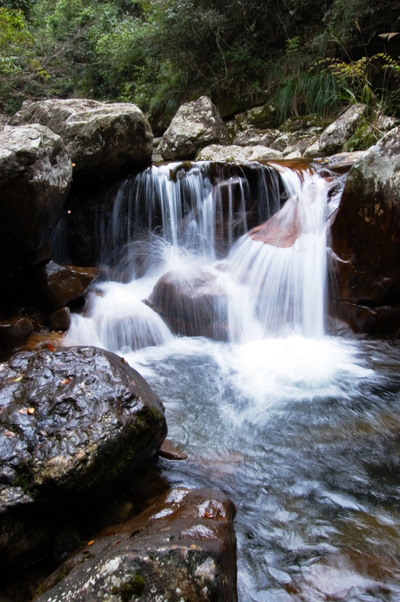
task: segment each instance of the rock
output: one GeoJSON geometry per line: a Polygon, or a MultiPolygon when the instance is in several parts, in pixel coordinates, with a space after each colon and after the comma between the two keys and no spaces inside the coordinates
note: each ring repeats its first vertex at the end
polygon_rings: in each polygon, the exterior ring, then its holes
{"type": "Polygon", "coordinates": [[[60,137],[44,126],[35,124],[18,127],[6,126],[0,127],[0,271],[9,273],[22,264],[27,263],[36,263],[42,252],[43,247],[47,249],[49,237],[61,214],[65,198],[68,192],[72,177],[71,161],[65,151],[60,137]]]}
{"type": "Polygon", "coordinates": [[[246,122],[252,126],[261,127],[270,127],[276,125],[277,116],[275,107],[272,104],[267,102],[263,105],[258,107],[254,107],[246,112],[246,122]]]}
{"type": "Polygon", "coordinates": [[[69,307],[62,307],[48,316],[48,321],[50,328],[54,330],[67,331],[71,324],[71,315],[69,307]]]}
{"type": "Polygon", "coordinates": [[[297,205],[297,199],[289,199],[280,211],[263,224],[252,229],[248,235],[255,241],[259,241],[276,247],[287,248],[292,246],[300,234],[300,226],[297,205]]]}
{"type": "Polygon", "coordinates": [[[393,335],[400,326],[399,317],[393,314],[393,321],[387,320],[388,308],[396,309],[400,304],[400,139],[400,127],[389,132],[376,146],[369,149],[355,164],[349,172],[341,202],[331,229],[332,247],[334,254],[333,267],[337,283],[335,298],[338,302],[337,309],[339,317],[343,314],[354,329],[376,334],[393,335]],[[371,325],[368,324],[367,315],[371,315],[371,325]],[[346,309],[342,311],[342,305],[346,303],[346,309]],[[363,317],[359,320],[360,310],[363,317]],[[369,308],[368,312],[360,308],[369,308]]]}
{"type": "Polygon", "coordinates": [[[228,144],[230,140],[230,136],[226,127],[215,106],[208,97],[202,96],[198,100],[184,104],[180,107],[167,130],[166,130],[158,147],[158,150],[165,160],[188,159],[194,158],[197,152],[202,148],[211,144],[228,144]]]}
{"type": "Polygon", "coordinates": [[[150,126],[140,109],[136,105],[128,103],[114,103],[108,104],[86,99],[52,99],[43,101],[23,103],[21,110],[12,118],[12,125],[19,125],[29,123],[39,123],[45,125],[61,137],[74,166],[74,174],[97,177],[106,176],[122,170],[126,171],[140,165],[151,161],[153,136],[150,126]]]}
{"type": "Polygon", "coordinates": [[[227,301],[225,291],[219,286],[217,281],[218,275],[205,269],[190,267],[190,270],[174,271],[167,272],[157,282],[147,302],[152,309],[160,314],[174,332],[187,336],[203,336],[220,340],[227,340],[227,301]]]}
{"type": "Polygon", "coordinates": [[[303,154],[304,158],[314,158],[319,157],[324,155],[324,152],[321,150],[320,145],[319,139],[317,139],[308,146],[305,150],[303,154]]]}
{"type": "Polygon", "coordinates": [[[286,148],[283,153],[284,159],[290,160],[295,159],[299,159],[303,156],[300,150],[297,146],[292,146],[286,148]]]}
{"type": "Polygon", "coordinates": [[[234,145],[224,146],[214,144],[202,149],[196,157],[197,160],[214,161],[226,161],[249,162],[268,160],[279,160],[283,158],[282,153],[271,148],[259,145],[255,146],[243,147],[234,145]]]}
{"type": "Polygon", "coordinates": [[[287,134],[285,133],[276,138],[274,142],[271,144],[271,148],[278,151],[282,152],[284,149],[290,145],[294,144],[296,141],[296,136],[293,134],[287,134]]]}
{"type": "Polygon", "coordinates": [[[166,427],[162,403],[141,376],[120,358],[112,353],[91,347],[74,347],[69,349],[17,353],[7,363],[0,365],[0,555],[2,565],[32,560],[31,552],[37,550],[37,543],[29,534],[31,517],[42,517],[46,524],[82,509],[85,504],[113,491],[123,476],[136,467],[141,466],[156,453],[166,434],[166,427]]]}
{"type": "Polygon", "coordinates": [[[178,448],[169,440],[165,439],[160,448],[159,453],[160,456],[166,459],[175,460],[183,460],[188,458],[188,456],[178,448]]]}
{"type": "Polygon", "coordinates": [[[323,154],[327,155],[336,153],[341,151],[344,145],[352,135],[363,118],[367,109],[366,105],[360,104],[354,104],[342,115],[335,121],[328,126],[322,133],[319,140],[320,148],[323,154]]]}
{"type": "Polygon", "coordinates": [[[242,146],[265,146],[270,147],[272,142],[279,136],[279,130],[267,129],[268,130],[252,129],[248,129],[237,133],[233,141],[233,145],[242,146]]]}
{"type": "Polygon", "coordinates": [[[99,269],[92,267],[82,267],[59,265],[53,261],[49,261],[46,265],[41,267],[36,275],[43,299],[42,304],[48,306],[54,311],[64,307],[70,302],[84,295],[90,285],[99,276],[99,269]]]}
{"type": "Polygon", "coordinates": [[[321,163],[328,169],[340,173],[344,173],[348,172],[353,165],[360,159],[365,156],[367,151],[354,151],[352,152],[344,152],[336,154],[326,158],[321,163]]]}
{"type": "Polygon", "coordinates": [[[36,602],[60,602],[67,599],[71,602],[83,602],[91,600],[142,600],[148,602],[159,600],[201,602],[237,602],[236,577],[236,543],[233,529],[234,505],[221,493],[208,489],[192,490],[179,488],[167,492],[148,509],[125,524],[111,527],[96,536],[93,545],[85,547],[69,559],[50,576],[40,591],[47,590],[36,598],[36,602]]]}
{"type": "Polygon", "coordinates": [[[8,354],[12,350],[22,345],[26,342],[33,330],[33,325],[30,319],[23,316],[16,316],[16,317],[0,322],[0,359],[8,354]]]}

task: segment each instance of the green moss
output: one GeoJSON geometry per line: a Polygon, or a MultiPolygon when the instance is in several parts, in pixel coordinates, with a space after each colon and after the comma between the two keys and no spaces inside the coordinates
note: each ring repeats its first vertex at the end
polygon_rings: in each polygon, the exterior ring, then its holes
{"type": "Polygon", "coordinates": [[[145,586],[145,581],[141,574],[137,573],[131,580],[125,583],[120,586],[119,591],[117,588],[113,588],[112,594],[113,593],[118,593],[120,597],[123,602],[129,602],[133,595],[139,596],[143,593],[145,586]],[[117,592],[113,591],[117,589],[117,592]]]}

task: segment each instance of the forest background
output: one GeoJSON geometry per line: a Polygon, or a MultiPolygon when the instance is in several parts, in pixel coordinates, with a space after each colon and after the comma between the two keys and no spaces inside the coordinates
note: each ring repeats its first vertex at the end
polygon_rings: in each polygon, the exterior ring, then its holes
{"type": "Polygon", "coordinates": [[[25,99],[88,97],[100,100],[134,102],[147,113],[155,133],[163,133],[180,104],[206,94],[216,103],[224,118],[253,106],[270,103],[274,106],[277,121],[281,122],[291,116],[314,115],[326,116],[353,102],[365,102],[371,110],[400,116],[400,0],[52,0],[0,0],[0,111],[14,113],[25,99]]]}

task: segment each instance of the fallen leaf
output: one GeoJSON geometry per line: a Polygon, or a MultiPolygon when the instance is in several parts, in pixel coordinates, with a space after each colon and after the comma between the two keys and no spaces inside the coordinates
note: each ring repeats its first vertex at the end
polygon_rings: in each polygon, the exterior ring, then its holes
{"type": "Polygon", "coordinates": [[[92,540],[88,542],[89,547],[90,546],[94,544],[95,542],[96,541],[92,540]]]}
{"type": "Polygon", "coordinates": [[[120,542],[121,544],[121,540],[116,541],[114,544],[113,542],[113,547],[119,544],[120,542]]]}
{"type": "Polygon", "coordinates": [[[55,347],[49,343],[47,343],[47,348],[51,351],[55,351],[55,347]]]}
{"type": "Polygon", "coordinates": [[[27,411],[27,413],[32,415],[33,413],[34,415],[35,409],[32,407],[30,407],[27,411]]]}
{"type": "Polygon", "coordinates": [[[19,382],[23,380],[23,376],[20,376],[15,378],[14,377],[13,382],[19,382]]]}
{"type": "Polygon", "coordinates": [[[10,431],[5,431],[5,433],[4,433],[6,437],[13,438],[16,436],[14,432],[10,431]]]}
{"type": "Polygon", "coordinates": [[[25,408],[21,409],[20,409],[17,411],[21,414],[25,414],[23,415],[27,414],[27,409],[25,408]]]}
{"type": "Polygon", "coordinates": [[[70,381],[70,379],[63,379],[65,380],[61,381],[61,384],[64,385],[69,383],[70,381]]]}

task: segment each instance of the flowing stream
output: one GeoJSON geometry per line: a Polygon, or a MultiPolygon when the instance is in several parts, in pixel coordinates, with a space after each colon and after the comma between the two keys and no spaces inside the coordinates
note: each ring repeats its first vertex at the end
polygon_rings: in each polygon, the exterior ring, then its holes
{"type": "Polygon", "coordinates": [[[104,263],[113,261],[113,274],[120,272],[123,277],[98,284],[82,315],[75,315],[68,336],[68,344],[92,344],[117,352],[144,376],[165,403],[170,439],[190,456],[185,462],[159,461],[161,473],[173,485],[220,487],[237,505],[238,583],[240,601],[399,601],[400,595],[400,352],[398,344],[369,339],[325,334],[327,217],[335,208],[328,199],[326,182],[314,173],[269,167],[257,171],[257,217],[250,210],[252,191],[246,176],[234,176],[216,183],[211,177],[208,163],[191,166],[154,167],[123,183],[114,204],[111,223],[99,223],[104,263]],[[247,234],[248,228],[269,218],[265,243],[262,232],[247,234]],[[286,191],[282,208],[282,188],[286,191]]]}

